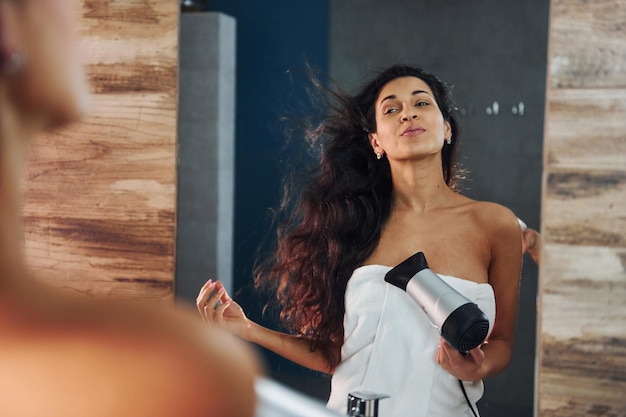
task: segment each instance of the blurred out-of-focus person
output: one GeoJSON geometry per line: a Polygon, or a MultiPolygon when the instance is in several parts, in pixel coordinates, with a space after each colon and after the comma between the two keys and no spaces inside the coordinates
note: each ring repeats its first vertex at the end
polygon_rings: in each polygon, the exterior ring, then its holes
{"type": "Polygon", "coordinates": [[[27,150],[31,141],[38,133],[76,121],[84,113],[88,96],[81,67],[70,4],[68,0],[0,0],[0,415],[4,417],[160,417],[182,416],[197,417],[254,416],[255,400],[254,381],[257,371],[256,359],[242,342],[216,331],[198,328],[198,320],[187,312],[172,306],[156,308],[120,300],[100,300],[72,295],[44,286],[27,267],[24,254],[21,215],[20,188],[27,150]]]}

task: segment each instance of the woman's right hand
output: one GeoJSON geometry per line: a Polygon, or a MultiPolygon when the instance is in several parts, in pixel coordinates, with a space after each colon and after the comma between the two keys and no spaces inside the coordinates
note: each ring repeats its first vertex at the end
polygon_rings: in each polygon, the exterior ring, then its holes
{"type": "MultiPolygon", "coordinates": [[[[284,333],[268,329],[255,323],[248,319],[243,310],[226,292],[221,282],[209,280],[201,289],[196,300],[197,307],[204,322],[238,336],[249,342],[255,343],[280,355],[302,366],[321,372],[332,373],[334,368],[320,350],[311,351],[311,342],[307,338],[297,335],[284,333]]],[[[341,348],[338,344],[335,354],[339,357],[341,348]]]]}
{"type": "Polygon", "coordinates": [[[210,325],[215,326],[234,334],[243,337],[251,324],[240,305],[235,302],[228,294],[220,281],[216,281],[208,280],[201,289],[195,303],[204,322],[210,325]]]}

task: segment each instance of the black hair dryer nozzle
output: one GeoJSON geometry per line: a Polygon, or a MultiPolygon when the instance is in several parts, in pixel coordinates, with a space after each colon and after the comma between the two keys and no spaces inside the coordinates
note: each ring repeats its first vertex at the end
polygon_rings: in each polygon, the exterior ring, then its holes
{"type": "Polygon", "coordinates": [[[489,328],[489,321],[483,311],[474,303],[459,293],[428,268],[426,258],[422,252],[418,252],[389,271],[385,277],[385,281],[407,292],[418,304],[424,311],[435,327],[440,330],[440,335],[454,348],[463,353],[479,346],[487,336],[489,328]]]}

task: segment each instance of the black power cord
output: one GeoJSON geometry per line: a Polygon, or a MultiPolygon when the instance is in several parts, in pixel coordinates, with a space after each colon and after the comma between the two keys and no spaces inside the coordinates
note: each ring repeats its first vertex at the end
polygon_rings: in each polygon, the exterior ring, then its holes
{"type": "Polygon", "coordinates": [[[476,411],[475,411],[467,394],[463,383],[462,380],[459,379],[458,381],[464,396],[471,411],[474,416],[474,417],[478,417],[478,415],[476,411]]]}

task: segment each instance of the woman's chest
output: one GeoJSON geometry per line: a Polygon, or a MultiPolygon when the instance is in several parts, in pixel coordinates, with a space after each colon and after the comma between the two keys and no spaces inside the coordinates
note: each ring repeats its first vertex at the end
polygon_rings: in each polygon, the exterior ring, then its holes
{"type": "Polygon", "coordinates": [[[491,260],[492,246],[492,241],[486,232],[474,221],[469,218],[461,219],[443,219],[435,217],[429,219],[391,218],[383,230],[379,243],[367,263],[395,266],[417,252],[423,252],[431,269],[440,273],[459,277],[478,282],[488,282],[488,271],[491,260]]]}

